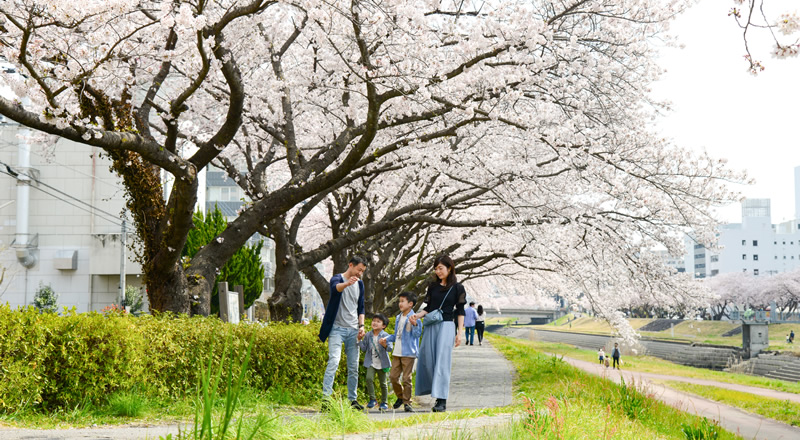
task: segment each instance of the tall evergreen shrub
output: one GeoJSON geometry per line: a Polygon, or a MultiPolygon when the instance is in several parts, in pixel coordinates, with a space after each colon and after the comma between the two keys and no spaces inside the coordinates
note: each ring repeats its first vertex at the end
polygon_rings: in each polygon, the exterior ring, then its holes
{"type": "MultiPolygon", "coordinates": [[[[262,240],[251,246],[244,246],[237,251],[220,270],[214,284],[211,300],[211,313],[219,313],[218,282],[227,281],[230,289],[237,285],[242,285],[244,289],[244,298],[245,308],[250,307],[261,294],[263,290],[264,270],[260,255],[263,244],[262,240]]],[[[186,244],[181,255],[190,259],[204,246],[208,244],[227,227],[227,222],[219,209],[216,205],[214,211],[206,217],[199,211],[194,214],[194,228],[189,232],[186,244]]]]}

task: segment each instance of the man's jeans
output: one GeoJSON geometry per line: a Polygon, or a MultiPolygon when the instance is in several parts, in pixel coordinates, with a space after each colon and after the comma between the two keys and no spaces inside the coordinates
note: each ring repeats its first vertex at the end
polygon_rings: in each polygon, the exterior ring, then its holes
{"type": "Polygon", "coordinates": [[[329,351],[328,362],[323,381],[323,394],[326,398],[332,394],[335,376],[339,366],[342,350],[342,344],[344,344],[347,361],[348,380],[347,378],[348,396],[349,401],[357,401],[357,395],[358,374],[359,362],[359,350],[357,342],[358,329],[334,326],[328,338],[328,347],[329,351]]]}
{"type": "Polygon", "coordinates": [[[470,327],[465,327],[465,342],[464,340],[465,345],[473,345],[475,328],[474,326],[470,327]]]}

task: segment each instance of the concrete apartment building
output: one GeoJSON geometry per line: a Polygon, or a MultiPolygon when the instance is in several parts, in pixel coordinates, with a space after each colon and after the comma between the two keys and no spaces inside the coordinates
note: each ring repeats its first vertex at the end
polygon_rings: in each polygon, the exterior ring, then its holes
{"type": "Polygon", "coordinates": [[[800,167],[795,167],[795,219],[777,224],[772,224],[770,199],[747,199],[742,202],[742,223],[722,225],[719,229],[719,252],[715,252],[687,237],[686,244],[685,268],[696,279],[711,277],[723,273],[742,272],[757,276],[771,275],[789,271],[800,267],[800,167]]]}
{"type": "MultiPolygon", "coordinates": [[[[120,275],[123,271],[121,238],[123,225],[120,214],[124,207],[123,189],[119,178],[109,170],[110,161],[102,157],[99,149],[61,139],[51,146],[31,145],[31,131],[3,118],[0,122],[0,266],[5,269],[5,279],[0,288],[0,303],[8,302],[13,306],[31,304],[40,283],[49,284],[59,296],[59,306],[76,307],[79,312],[98,310],[115,303],[120,304],[120,275]]],[[[141,269],[126,249],[124,269],[126,284],[141,286],[141,269]]],[[[126,242],[131,243],[134,238],[129,232],[126,242]]],[[[129,220],[126,225],[130,233],[131,226],[129,220]]]]}
{"type": "MultiPolygon", "coordinates": [[[[0,304],[8,302],[12,307],[32,304],[33,298],[41,283],[50,285],[59,296],[59,306],[75,307],[78,312],[97,311],[120,302],[120,274],[125,271],[125,285],[142,286],[141,267],[126,248],[124,269],[122,263],[122,221],[120,214],[125,206],[124,191],[120,178],[109,170],[110,161],[103,157],[99,149],[61,139],[51,146],[30,145],[31,131],[10,120],[0,118],[0,271],[5,270],[4,280],[0,287],[0,304]]],[[[217,205],[228,220],[233,220],[246,199],[240,188],[220,170],[210,168],[199,173],[203,190],[198,198],[198,208],[207,213],[217,205]]],[[[265,268],[264,291],[260,300],[265,302],[274,290],[275,257],[273,241],[257,235],[251,241],[263,239],[262,258],[265,268]]],[[[302,289],[305,317],[320,316],[323,309],[320,297],[309,281],[304,279],[302,289]]],[[[136,240],[131,219],[126,218],[126,243],[131,244],[136,240]]],[[[171,188],[165,177],[165,192],[171,188]]]]}

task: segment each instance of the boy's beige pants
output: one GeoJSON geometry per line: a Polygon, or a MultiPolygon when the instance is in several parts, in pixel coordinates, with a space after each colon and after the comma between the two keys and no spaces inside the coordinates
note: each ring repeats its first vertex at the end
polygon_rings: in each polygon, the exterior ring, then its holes
{"type": "Polygon", "coordinates": [[[395,394],[398,398],[402,398],[405,404],[411,404],[412,389],[412,371],[416,358],[412,357],[406,357],[392,356],[392,364],[390,372],[390,380],[395,394]],[[401,373],[402,375],[402,385],[400,381],[401,373]]]}

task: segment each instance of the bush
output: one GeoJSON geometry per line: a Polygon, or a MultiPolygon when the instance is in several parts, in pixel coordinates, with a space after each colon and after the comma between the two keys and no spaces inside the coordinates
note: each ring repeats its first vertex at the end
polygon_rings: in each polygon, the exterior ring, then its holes
{"type": "Polygon", "coordinates": [[[125,307],[129,307],[129,311],[133,316],[138,316],[142,313],[144,306],[144,296],[142,288],[128,285],[125,290],[125,299],[122,305],[125,307]]]}
{"type": "MultiPolygon", "coordinates": [[[[219,271],[214,283],[211,298],[211,314],[219,314],[219,308],[218,283],[227,281],[230,289],[237,285],[242,285],[244,294],[244,307],[249,308],[261,296],[263,289],[264,269],[260,254],[264,241],[258,241],[255,245],[241,247],[223,266],[219,271]]],[[[216,204],[215,209],[206,216],[199,211],[195,213],[193,217],[194,227],[189,233],[181,255],[190,259],[203,247],[227,228],[227,222],[216,204]]]]}
{"type": "Polygon", "coordinates": [[[46,285],[40,282],[39,288],[34,297],[33,304],[41,313],[55,313],[57,310],[57,303],[58,295],[53,290],[50,285],[46,285]]]}
{"type": "MultiPolygon", "coordinates": [[[[229,356],[242,357],[247,348],[247,341],[253,336],[252,358],[246,385],[265,392],[273,388],[295,398],[295,403],[308,403],[319,395],[327,358],[327,346],[317,339],[319,324],[230,325],[214,317],[177,317],[169,315],[132,317],[124,314],[68,313],[64,316],[41,314],[32,307],[14,310],[4,304],[0,311],[0,373],[0,413],[11,413],[26,408],[52,409],[70,407],[83,403],[101,403],[114,394],[136,389],[153,398],[175,398],[193,394],[202,377],[200,364],[211,356],[213,369],[221,363],[223,352],[222,341],[230,337],[229,356]]],[[[346,385],[346,374],[337,374],[337,386],[346,385]]],[[[232,373],[237,377],[239,365],[232,365],[232,373]]],[[[225,392],[223,382],[218,391],[225,392]]]]}

